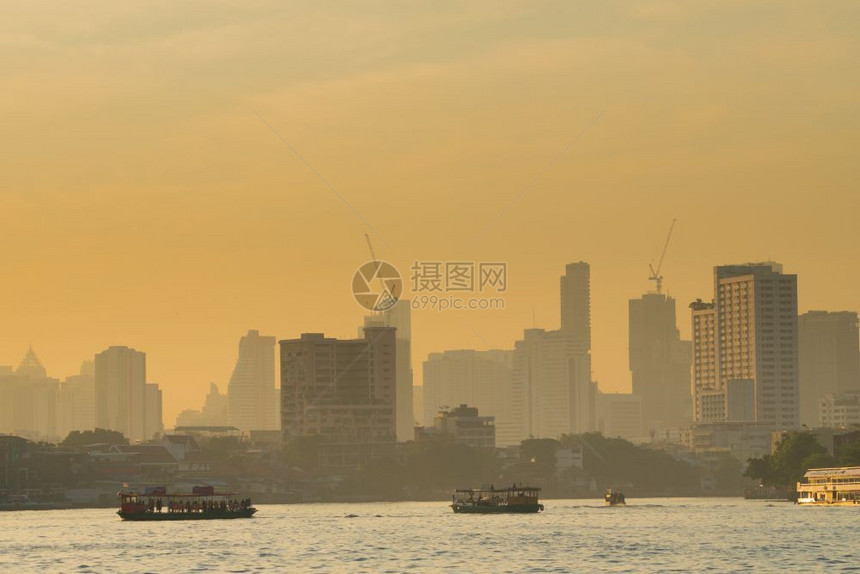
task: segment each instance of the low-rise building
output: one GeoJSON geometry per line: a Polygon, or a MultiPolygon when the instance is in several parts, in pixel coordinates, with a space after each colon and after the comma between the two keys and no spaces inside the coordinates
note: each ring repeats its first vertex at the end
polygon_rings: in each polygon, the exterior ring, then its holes
{"type": "Polygon", "coordinates": [[[462,404],[458,407],[447,411],[439,411],[434,420],[434,427],[438,433],[449,435],[453,437],[454,442],[478,448],[494,448],[496,439],[495,428],[495,416],[480,416],[477,408],[462,404]]]}
{"type": "Polygon", "coordinates": [[[822,427],[838,429],[845,429],[850,428],[854,425],[860,424],[860,391],[847,391],[849,392],[827,394],[819,400],[819,422],[822,427]]]}

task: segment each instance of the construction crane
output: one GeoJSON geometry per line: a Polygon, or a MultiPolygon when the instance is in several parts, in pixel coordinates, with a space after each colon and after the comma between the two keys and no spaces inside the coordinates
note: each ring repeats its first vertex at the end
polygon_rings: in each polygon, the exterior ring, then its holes
{"type": "Polygon", "coordinates": [[[375,254],[375,252],[372,246],[371,240],[368,234],[366,233],[365,232],[365,236],[368,248],[370,252],[373,263],[377,263],[377,258],[375,254]]]}
{"type": "Polygon", "coordinates": [[[663,277],[660,273],[675,224],[678,219],[673,219],[671,223],[663,249],[656,269],[656,271],[651,262],[649,265],[649,269],[651,274],[648,280],[655,281],[656,291],[658,294],[662,294],[662,285],[663,277]]]}
{"type": "MultiPolygon", "coordinates": [[[[371,257],[372,263],[373,261],[375,267],[374,272],[376,278],[379,282],[383,292],[387,289],[384,282],[378,275],[379,271],[379,264],[369,235],[365,232],[365,237],[366,241],[371,257]]],[[[381,315],[382,311],[375,309],[371,309],[371,315],[381,315]]]]}

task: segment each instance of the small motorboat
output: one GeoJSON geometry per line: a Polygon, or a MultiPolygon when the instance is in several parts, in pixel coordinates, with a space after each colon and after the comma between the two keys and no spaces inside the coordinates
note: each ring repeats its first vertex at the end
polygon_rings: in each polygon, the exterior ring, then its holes
{"type": "Polygon", "coordinates": [[[619,490],[610,488],[606,492],[604,499],[608,506],[617,506],[626,505],[625,497],[623,493],[619,490]]]}

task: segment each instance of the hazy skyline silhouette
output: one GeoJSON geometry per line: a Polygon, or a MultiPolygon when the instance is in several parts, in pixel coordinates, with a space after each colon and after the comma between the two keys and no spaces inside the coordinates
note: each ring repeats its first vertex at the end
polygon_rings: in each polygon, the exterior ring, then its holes
{"type": "Polygon", "coordinates": [[[420,385],[420,364],[430,352],[464,348],[510,348],[525,327],[559,328],[557,279],[568,262],[591,263],[592,377],[607,391],[629,391],[627,302],[652,288],[647,263],[658,259],[670,220],[679,218],[663,268],[664,290],[677,300],[680,335],[689,340],[687,302],[710,291],[714,265],[773,259],[798,276],[798,311],[860,309],[857,231],[857,62],[857,5],[785,6],[763,3],[646,3],[585,5],[504,3],[323,8],[314,6],[145,9],[118,5],[7,7],[0,25],[4,130],[0,234],[8,279],[0,289],[0,365],[16,365],[32,342],[50,376],[63,379],[102,349],[121,344],[147,352],[147,378],[162,385],[167,424],[184,408],[199,408],[212,380],[225,390],[235,361],[235,340],[252,328],[287,340],[312,331],[349,339],[366,312],[353,299],[349,285],[356,269],[370,259],[363,235],[372,231],[260,122],[257,112],[385,239],[374,243],[379,258],[393,263],[405,277],[413,260],[508,262],[505,310],[412,313],[412,366],[420,385]],[[595,124],[469,248],[471,242],[603,111],[595,124]]]}

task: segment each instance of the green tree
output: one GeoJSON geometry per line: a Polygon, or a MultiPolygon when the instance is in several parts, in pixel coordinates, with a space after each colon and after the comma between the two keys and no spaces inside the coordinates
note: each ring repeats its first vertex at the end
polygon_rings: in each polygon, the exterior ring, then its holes
{"type": "Polygon", "coordinates": [[[762,485],[769,486],[775,486],[778,481],[773,468],[773,463],[771,455],[764,455],[761,457],[747,459],[748,464],[743,476],[758,480],[762,485]]]}
{"type": "Polygon", "coordinates": [[[860,465],[860,440],[844,445],[840,450],[838,462],[842,465],[847,466],[856,466],[860,465]]]}
{"type": "Polygon", "coordinates": [[[536,463],[545,465],[553,469],[556,469],[556,453],[560,445],[559,441],[554,439],[526,439],[521,442],[520,451],[522,458],[526,460],[532,460],[536,463]]]}
{"type": "Polygon", "coordinates": [[[71,431],[67,436],[59,445],[69,448],[82,447],[97,444],[124,445],[128,445],[129,441],[121,432],[105,429],[97,428],[93,430],[79,431],[71,431]]]}
{"type": "Polygon", "coordinates": [[[832,465],[835,460],[827,455],[826,449],[819,443],[813,434],[807,431],[785,433],[772,455],[767,455],[749,460],[745,475],[754,479],[760,480],[762,484],[772,486],[793,487],[802,477],[809,468],[832,465]]]}
{"type": "Polygon", "coordinates": [[[629,484],[644,491],[676,493],[691,488],[698,488],[699,480],[699,471],[689,463],[676,459],[666,452],[636,445],[622,438],[608,438],[599,433],[586,433],[579,436],[583,449],[583,464],[585,472],[599,481],[604,486],[619,486],[629,484]]]}

